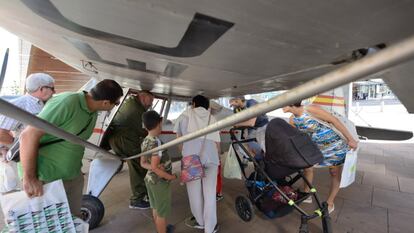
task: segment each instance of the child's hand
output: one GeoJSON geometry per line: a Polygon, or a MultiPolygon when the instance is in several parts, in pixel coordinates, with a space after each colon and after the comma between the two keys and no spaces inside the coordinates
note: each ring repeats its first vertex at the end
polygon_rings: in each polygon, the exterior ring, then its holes
{"type": "Polygon", "coordinates": [[[174,180],[178,178],[177,175],[173,174],[174,175],[171,175],[169,179],[170,181],[174,180]]]}

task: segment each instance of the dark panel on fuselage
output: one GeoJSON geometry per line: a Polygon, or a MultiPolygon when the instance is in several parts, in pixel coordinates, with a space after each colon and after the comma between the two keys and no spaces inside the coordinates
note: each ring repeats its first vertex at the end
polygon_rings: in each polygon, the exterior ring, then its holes
{"type": "Polygon", "coordinates": [[[172,48],[149,43],[98,30],[80,25],[63,16],[60,12],[50,0],[21,0],[25,5],[38,15],[47,20],[62,27],[85,36],[91,37],[105,41],[146,51],[174,57],[192,57],[201,55],[204,52],[227,31],[235,24],[221,19],[220,19],[198,13],[195,14],[186,31],[179,43],[176,47],[172,48]]]}

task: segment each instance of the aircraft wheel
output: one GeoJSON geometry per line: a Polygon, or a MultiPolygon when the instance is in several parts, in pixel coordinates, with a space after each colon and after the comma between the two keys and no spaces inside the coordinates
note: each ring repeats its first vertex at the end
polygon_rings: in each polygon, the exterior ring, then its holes
{"type": "Polygon", "coordinates": [[[103,204],[98,198],[91,195],[83,195],[81,211],[81,216],[82,220],[83,220],[89,224],[89,228],[90,230],[96,228],[104,217],[105,209],[103,204]]]}
{"type": "Polygon", "coordinates": [[[248,222],[252,220],[254,215],[254,212],[253,205],[250,199],[247,197],[243,195],[236,197],[235,204],[236,210],[239,216],[243,221],[248,222]]]}

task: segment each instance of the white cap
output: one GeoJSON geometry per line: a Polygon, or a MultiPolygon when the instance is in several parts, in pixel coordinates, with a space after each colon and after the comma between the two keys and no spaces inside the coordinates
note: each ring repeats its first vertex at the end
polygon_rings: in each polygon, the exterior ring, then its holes
{"type": "Polygon", "coordinates": [[[54,79],[51,76],[45,73],[33,73],[28,76],[26,80],[26,90],[30,93],[34,92],[40,88],[45,86],[49,86],[55,83],[54,79]]]}

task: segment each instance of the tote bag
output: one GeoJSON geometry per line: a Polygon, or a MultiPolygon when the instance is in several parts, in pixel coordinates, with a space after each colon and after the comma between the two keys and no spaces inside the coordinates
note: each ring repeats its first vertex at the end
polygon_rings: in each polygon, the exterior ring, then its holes
{"type": "Polygon", "coordinates": [[[356,173],[357,159],[357,151],[359,150],[350,150],[346,155],[346,156],[342,172],[341,180],[340,184],[340,188],[344,188],[347,187],[352,184],[355,180],[356,173]]]}
{"type": "Polygon", "coordinates": [[[241,169],[238,161],[236,157],[237,156],[232,146],[230,144],[230,146],[226,159],[223,172],[223,176],[228,179],[237,179],[241,180],[242,178],[241,169]]]}
{"type": "Polygon", "coordinates": [[[47,233],[51,232],[58,233],[82,233],[87,232],[87,223],[85,226],[84,222],[79,219],[74,221],[72,216],[70,210],[62,180],[58,180],[44,185],[43,187],[44,195],[39,197],[29,198],[24,191],[16,192],[3,195],[0,198],[2,211],[5,218],[6,226],[8,232],[13,232],[17,233],[24,232],[34,232],[47,233]]]}

